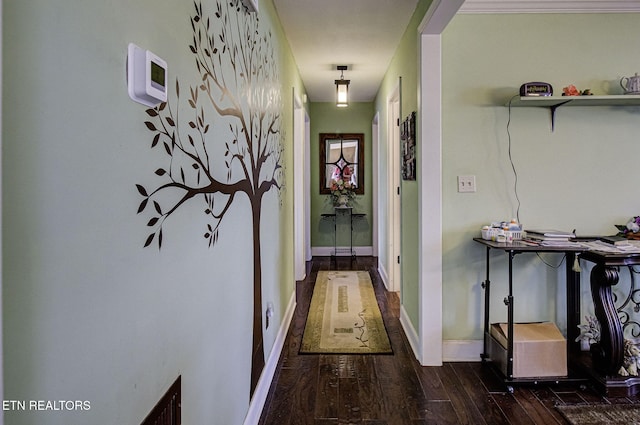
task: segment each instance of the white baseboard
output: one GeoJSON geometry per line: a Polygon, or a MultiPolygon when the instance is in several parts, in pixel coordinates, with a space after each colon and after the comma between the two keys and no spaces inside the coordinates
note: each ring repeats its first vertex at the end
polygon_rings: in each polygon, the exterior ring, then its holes
{"type": "Polygon", "coordinates": [[[412,324],[404,308],[404,305],[400,305],[400,322],[407,338],[414,354],[414,355],[419,362],[422,363],[421,358],[422,358],[421,354],[419,350],[420,345],[419,342],[419,336],[412,324]]]}
{"type": "MultiPolygon", "coordinates": [[[[482,360],[480,356],[484,349],[483,340],[442,340],[442,362],[478,362],[482,360]]],[[[400,321],[406,336],[416,359],[422,364],[422,357],[419,348],[421,346],[419,336],[408,317],[404,308],[401,304],[400,321]]]]}
{"type": "MultiPolygon", "coordinates": [[[[312,247],[312,256],[332,256],[335,250],[333,247],[312,247]]],[[[354,246],[353,250],[357,256],[373,256],[373,246],[354,246]]],[[[340,251],[346,252],[343,256],[348,256],[349,247],[340,247],[340,246],[336,248],[340,251]]]]}
{"type": "Polygon", "coordinates": [[[389,282],[390,282],[388,274],[386,270],[383,265],[379,262],[378,271],[378,272],[387,291],[390,291],[389,282]]]}
{"type": "Polygon", "coordinates": [[[482,340],[443,340],[443,362],[478,362],[482,360],[480,356],[484,349],[482,340]]]}
{"type": "Polygon", "coordinates": [[[258,424],[276,370],[279,359],[283,349],[287,333],[295,311],[296,305],[296,294],[294,289],[288,306],[279,329],[271,351],[269,355],[262,373],[256,386],[247,414],[243,423],[245,425],[253,425],[258,424]]]}

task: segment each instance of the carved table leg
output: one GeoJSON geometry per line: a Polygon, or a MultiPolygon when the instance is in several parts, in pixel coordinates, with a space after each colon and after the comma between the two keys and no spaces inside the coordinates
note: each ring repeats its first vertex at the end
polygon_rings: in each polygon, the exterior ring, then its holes
{"type": "Polygon", "coordinates": [[[601,324],[601,336],[600,343],[591,345],[591,350],[594,367],[600,372],[609,376],[616,375],[623,363],[624,353],[624,341],[622,327],[614,302],[612,290],[612,286],[618,283],[619,277],[617,268],[603,266],[599,264],[592,269],[590,277],[591,289],[596,317],[601,324]]]}

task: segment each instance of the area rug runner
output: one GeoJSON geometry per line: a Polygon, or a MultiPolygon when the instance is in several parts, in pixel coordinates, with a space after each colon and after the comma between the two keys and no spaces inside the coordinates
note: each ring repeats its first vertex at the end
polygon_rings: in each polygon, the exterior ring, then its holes
{"type": "Polygon", "coordinates": [[[640,424],[640,405],[635,405],[624,404],[620,405],[585,405],[555,406],[572,425],[612,425],[616,424],[632,425],[636,425],[640,424]]]}
{"type": "Polygon", "coordinates": [[[316,281],[301,346],[300,353],[364,354],[383,354],[392,353],[391,346],[377,302],[369,273],[365,271],[319,271],[316,281]]]}

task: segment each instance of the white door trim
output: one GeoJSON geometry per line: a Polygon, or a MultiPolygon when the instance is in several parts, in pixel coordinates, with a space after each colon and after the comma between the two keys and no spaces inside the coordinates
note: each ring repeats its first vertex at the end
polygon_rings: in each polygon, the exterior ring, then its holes
{"type": "Polygon", "coordinates": [[[398,121],[400,118],[401,92],[400,81],[398,83],[387,100],[387,138],[388,142],[387,147],[388,169],[388,210],[387,215],[389,223],[388,228],[388,256],[387,260],[388,270],[388,277],[387,290],[394,292],[401,291],[401,268],[398,260],[401,255],[401,194],[399,194],[400,180],[399,154],[400,152],[400,139],[398,121]]]}
{"type": "Polygon", "coordinates": [[[418,328],[419,344],[417,356],[421,364],[427,366],[442,366],[443,329],[442,312],[443,273],[442,266],[442,96],[442,77],[441,34],[465,0],[434,0],[419,27],[419,95],[418,104],[419,116],[417,124],[419,159],[418,171],[420,188],[419,193],[419,232],[420,236],[419,251],[419,321],[418,328]]]}
{"type": "MultiPolygon", "coordinates": [[[[4,389],[3,385],[4,379],[3,377],[4,373],[4,361],[2,341],[3,341],[2,328],[3,330],[2,319],[3,315],[2,306],[3,302],[2,297],[3,292],[2,269],[2,264],[0,261],[0,398],[4,400],[4,389]]],[[[3,2],[0,2],[0,81],[2,81],[2,71],[3,67],[2,58],[3,43],[2,42],[3,2]]],[[[2,152],[2,104],[0,101],[0,152],[2,152]]],[[[2,231],[0,226],[0,255],[2,255],[2,231]]],[[[4,419],[3,412],[0,410],[0,425],[4,425],[4,419]]],[[[2,222],[2,201],[0,196],[0,222],[2,222]]],[[[2,175],[1,156],[0,159],[0,186],[2,182],[2,175]]],[[[0,99],[2,99],[2,89],[0,84],[0,99]]]]}
{"type": "Polygon", "coordinates": [[[379,232],[378,213],[379,203],[378,196],[381,176],[379,170],[379,126],[379,112],[377,111],[372,122],[372,193],[372,251],[373,257],[378,257],[379,253],[379,232]]]}
{"type": "MultiPolygon", "coordinates": [[[[304,219],[305,233],[305,260],[310,262],[312,258],[311,241],[311,186],[310,188],[311,175],[310,132],[310,118],[307,110],[303,105],[302,109],[304,114],[304,145],[305,149],[304,168],[305,187],[304,192],[305,194],[304,199],[305,203],[304,205],[305,215],[304,219]]],[[[304,98],[306,101],[306,94],[304,98]]]]}
{"type": "Polygon", "coordinates": [[[306,240],[306,199],[309,195],[309,190],[306,178],[308,167],[305,167],[305,160],[307,157],[305,146],[305,113],[302,102],[300,98],[293,88],[293,168],[294,180],[293,178],[294,193],[293,206],[292,204],[294,227],[294,242],[293,246],[294,264],[294,276],[296,281],[302,281],[306,276],[306,247],[308,242],[306,240]]]}

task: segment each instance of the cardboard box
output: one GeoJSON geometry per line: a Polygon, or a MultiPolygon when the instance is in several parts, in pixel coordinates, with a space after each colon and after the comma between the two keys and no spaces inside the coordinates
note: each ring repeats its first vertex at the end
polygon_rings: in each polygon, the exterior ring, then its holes
{"type": "MultiPolygon", "coordinates": [[[[520,323],[514,324],[513,363],[513,378],[556,377],[567,376],[567,360],[566,341],[554,323],[548,322],[540,323],[520,323]]],[[[504,323],[493,323],[491,327],[491,332],[490,356],[492,361],[497,363],[506,377],[507,367],[507,343],[508,325],[504,323]]]]}

